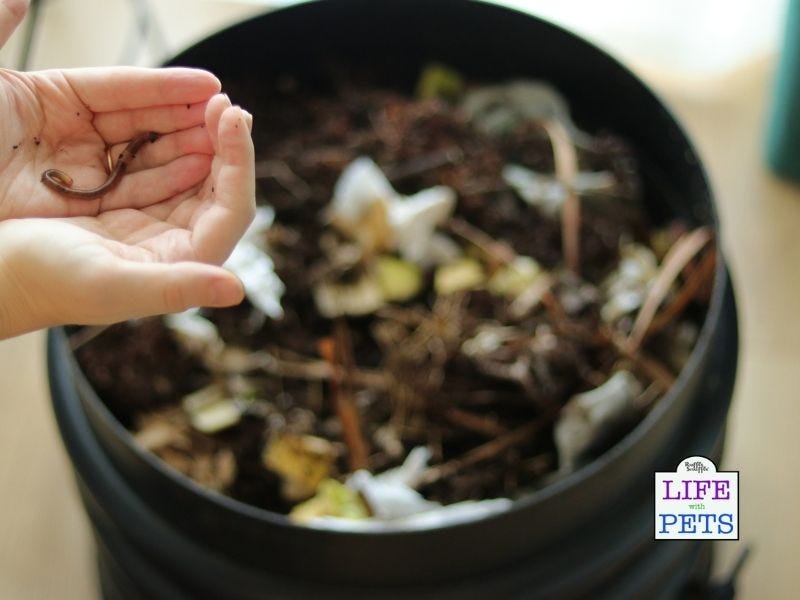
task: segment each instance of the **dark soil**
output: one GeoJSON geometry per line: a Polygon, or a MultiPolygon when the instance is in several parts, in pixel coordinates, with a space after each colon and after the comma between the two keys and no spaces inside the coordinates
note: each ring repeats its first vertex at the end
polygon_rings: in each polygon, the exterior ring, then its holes
{"type": "MultiPolygon", "coordinates": [[[[456,215],[551,270],[561,265],[561,225],[519,200],[499,175],[504,165],[512,161],[543,172],[553,172],[552,148],[543,128],[532,123],[497,141],[476,130],[457,109],[441,100],[419,101],[393,91],[348,85],[333,94],[315,95],[292,83],[266,94],[252,81],[232,86],[235,100],[254,112],[259,199],[275,207],[277,224],[269,234],[277,271],[288,287],[282,302],[287,316],[278,322],[260,318],[247,301],[232,309],[207,311],[226,343],[290,359],[319,358],[319,341],[332,333],[332,321],[318,316],[311,293],[311,277],[323,257],[318,243],[326,225],[321,214],[343,169],[358,156],[369,156],[381,167],[400,193],[412,193],[434,185],[448,185],[458,193],[456,215]],[[461,158],[451,162],[438,160],[451,150],[461,158]]],[[[397,464],[411,448],[424,443],[434,451],[433,465],[460,458],[472,449],[536,419],[554,420],[555,411],[573,395],[601,384],[619,363],[619,354],[597,333],[600,321],[597,302],[568,317],[553,307],[543,307],[516,324],[508,320],[507,302],[482,291],[472,291],[452,302],[437,301],[431,291],[398,308],[455,331],[455,340],[444,340],[446,359],[398,350],[410,347],[415,328],[384,314],[346,320],[353,343],[353,358],[357,367],[388,371],[393,387],[388,392],[372,389],[354,389],[370,454],[369,467],[376,472],[397,464]],[[556,333],[556,346],[533,369],[536,384],[530,389],[483,369],[456,350],[481,323],[491,319],[514,326],[529,337],[543,325],[556,333]],[[391,421],[406,453],[393,457],[376,440],[376,431],[391,421]]],[[[208,383],[211,376],[199,360],[180,348],[159,318],[113,326],[77,351],[79,362],[104,402],[125,425],[134,428],[139,415],[178,403],[184,395],[208,383]]],[[[636,208],[641,200],[634,159],[622,141],[603,134],[578,151],[581,167],[614,172],[620,183],[615,200],[623,210],[601,210],[585,204],[581,229],[582,277],[596,285],[617,265],[620,235],[645,240],[648,231],[645,217],[636,208]]],[[[427,496],[447,503],[465,499],[516,495],[522,490],[542,484],[557,465],[550,424],[539,433],[483,462],[461,469],[423,488],[427,496]]],[[[302,380],[261,375],[252,377],[258,394],[284,414],[287,428],[326,437],[342,446],[341,427],[327,398],[328,386],[302,380]]],[[[290,508],[279,492],[276,478],[261,465],[261,450],[271,428],[257,417],[249,417],[221,437],[234,448],[238,472],[225,492],[246,502],[285,513],[290,508]]],[[[512,347],[497,361],[512,361],[516,350],[512,347]]],[[[340,476],[348,471],[344,456],[338,463],[340,476]]]]}

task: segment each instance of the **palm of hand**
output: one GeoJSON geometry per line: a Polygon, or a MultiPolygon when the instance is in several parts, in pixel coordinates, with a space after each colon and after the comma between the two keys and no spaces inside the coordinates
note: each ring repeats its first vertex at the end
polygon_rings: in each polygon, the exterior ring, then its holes
{"type": "Polygon", "coordinates": [[[12,116],[0,124],[0,218],[59,217],[86,231],[89,240],[115,255],[129,260],[169,262],[181,260],[221,263],[250,219],[253,199],[252,149],[247,122],[240,111],[229,111],[230,103],[225,96],[216,95],[219,83],[208,73],[183,69],[88,69],[72,71],[50,71],[30,74],[0,71],[0,111],[12,116]],[[107,178],[107,148],[111,157],[117,157],[132,136],[151,129],[163,135],[156,143],[144,145],[117,187],[98,199],[69,199],[42,185],[40,175],[46,168],[58,168],[73,177],[76,187],[93,187],[107,178]]]}

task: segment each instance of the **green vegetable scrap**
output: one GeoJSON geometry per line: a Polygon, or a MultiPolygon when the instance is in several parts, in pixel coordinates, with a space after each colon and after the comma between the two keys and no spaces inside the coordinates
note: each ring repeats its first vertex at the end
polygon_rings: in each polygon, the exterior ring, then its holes
{"type": "Polygon", "coordinates": [[[532,283],[544,273],[537,261],[532,258],[524,256],[517,256],[511,263],[495,272],[488,281],[487,287],[494,294],[513,299],[530,287],[532,283]]]}
{"type": "Polygon", "coordinates": [[[458,72],[439,63],[432,63],[424,67],[417,83],[416,92],[417,97],[423,100],[434,98],[439,98],[447,100],[454,100],[461,96],[465,89],[465,83],[462,77],[458,72]]]}
{"type": "Polygon", "coordinates": [[[326,517],[335,517],[360,520],[370,518],[370,512],[360,493],[333,479],[325,479],[319,483],[316,495],[308,500],[295,506],[289,515],[290,519],[299,524],[307,524],[315,518],[326,517]]]}
{"type": "Polygon", "coordinates": [[[400,302],[408,300],[418,294],[423,287],[422,273],[418,266],[410,262],[391,256],[385,255],[378,258],[376,264],[376,272],[377,280],[382,292],[384,300],[391,302],[395,301],[400,302]]]}

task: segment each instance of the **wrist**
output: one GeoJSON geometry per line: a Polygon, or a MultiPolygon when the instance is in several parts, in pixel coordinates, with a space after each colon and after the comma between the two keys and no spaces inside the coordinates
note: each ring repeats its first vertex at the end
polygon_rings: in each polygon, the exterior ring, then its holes
{"type": "Polygon", "coordinates": [[[0,340],[32,331],[44,325],[37,322],[35,308],[29,300],[29,295],[24,280],[21,276],[24,272],[22,262],[24,262],[23,247],[24,241],[15,231],[16,220],[0,221],[0,340]]]}

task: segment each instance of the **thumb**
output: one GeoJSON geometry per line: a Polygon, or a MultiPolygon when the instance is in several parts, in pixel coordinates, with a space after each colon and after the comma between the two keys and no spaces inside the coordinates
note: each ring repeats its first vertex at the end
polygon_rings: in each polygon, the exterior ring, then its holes
{"type": "Polygon", "coordinates": [[[244,298],[244,289],[238,278],[230,272],[220,267],[194,262],[162,263],[127,262],[118,266],[103,283],[103,304],[110,313],[100,318],[104,321],[114,321],[183,311],[189,308],[202,306],[211,307],[222,307],[238,304],[244,298]]]}
{"type": "Polygon", "coordinates": [[[29,0],[0,0],[0,47],[2,47],[22,20],[27,10],[29,4],[29,0]]]}

